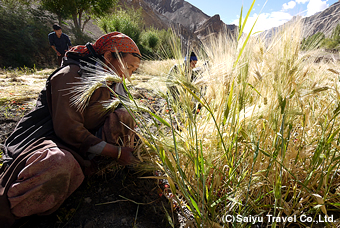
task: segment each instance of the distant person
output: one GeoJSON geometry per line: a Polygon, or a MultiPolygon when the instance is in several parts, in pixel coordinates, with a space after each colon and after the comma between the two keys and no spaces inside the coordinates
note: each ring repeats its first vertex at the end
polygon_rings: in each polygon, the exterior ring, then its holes
{"type": "Polygon", "coordinates": [[[62,66],[61,65],[62,59],[67,51],[72,47],[72,46],[71,42],[69,38],[66,34],[62,33],[62,29],[58,24],[54,24],[53,27],[54,32],[52,32],[48,34],[49,42],[53,50],[56,52],[58,61],[58,67],[62,66]]]}
{"type": "Polygon", "coordinates": [[[173,81],[177,77],[182,73],[184,73],[186,77],[190,78],[190,82],[195,80],[197,75],[193,69],[195,68],[198,61],[197,57],[194,52],[191,52],[188,63],[187,58],[186,56],[182,65],[176,64],[171,68],[168,76],[167,87],[170,92],[171,98],[173,101],[177,101],[179,93],[177,88],[173,81]]]}

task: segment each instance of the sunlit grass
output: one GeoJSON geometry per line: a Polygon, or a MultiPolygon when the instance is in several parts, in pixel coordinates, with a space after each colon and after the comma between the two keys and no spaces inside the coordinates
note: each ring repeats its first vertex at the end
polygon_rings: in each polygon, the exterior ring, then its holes
{"type": "MultiPolygon", "coordinates": [[[[211,67],[194,84],[187,81],[181,72],[177,77],[177,83],[180,93],[178,103],[168,103],[168,108],[176,112],[160,113],[158,117],[167,124],[154,124],[141,116],[143,136],[150,150],[157,152],[159,157],[155,161],[167,176],[171,191],[177,193],[176,202],[184,202],[179,199],[184,197],[186,205],[194,215],[196,223],[208,227],[224,225],[221,219],[223,215],[262,216],[270,215],[283,217],[306,214],[311,216],[322,215],[330,215],[339,209],[339,177],[338,172],[340,156],[339,151],[339,80],[339,66],[334,63],[315,63],[315,52],[300,52],[300,25],[296,24],[282,31],[269,43],[255,37],[250,38],[240,57],[239,52],[244,43],[228,40],[221,36],[204,46],[211,67]],[[194,112],[196,101],[203,106],[198,114],[194,112]],[[148,129],[151,125],[157,128],[156,134],[152,134],[148,129]],[[205,86],[206,93],[198,95],[201,86],[205,86]]],[[[250,224],[230,223],[226,226],[242,227],[250,224]]],[[[290,225],[286,222],[271,225],[280,227],[290,225]]],[[[167,74],[163,69],[158,75],[167,74]]],[[[299,224],[305,227],[312,224],[299,224]]]]}
{"type": "Polygon", "coordinates": [[[15,101],[21,103],[31,100],[35,100],[38,96],[39,92],[44,88],[46,81],[47,77],[53,72],[53,69],[47,69],[36,71],[33,73],[30,71],[10,70],[0,70],[0,104],[3,104],[7,102],[15,101]]]}

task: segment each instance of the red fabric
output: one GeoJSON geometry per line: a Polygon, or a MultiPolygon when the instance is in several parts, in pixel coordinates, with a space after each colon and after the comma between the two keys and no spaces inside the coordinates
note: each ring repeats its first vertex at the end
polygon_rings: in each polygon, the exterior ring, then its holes
{"type": "MultiPolygon", "coordinates": [[[[98,55],[104,54],[107,51],[115,52],[130,53],[135,53],[141,55],[140,51],[135,43],[131,38],[124,34],[119,32],[114,32],[101,36],[93,45],[93,46],[98,55]]],[[[77,53],[81,55],[85,55],[90,53],[86,46],[82,45],[78,45],[71,48],[68,52],[72,52],[77,53]]]]}
{"type": "Polygon", "coordinates": [[[16,181],[10,187],[7,194],[11,207],[11,212],[18,217],[23,217],[35,214],[45,215],[50,214],[57,210],[67,197],[77,189],[84,179],[84,176],[81,168],[71,153],[65,150],[56,147],[48,149],[36,151],[33,155],[29,157],[24,168],[20,172],[16,181]]]}

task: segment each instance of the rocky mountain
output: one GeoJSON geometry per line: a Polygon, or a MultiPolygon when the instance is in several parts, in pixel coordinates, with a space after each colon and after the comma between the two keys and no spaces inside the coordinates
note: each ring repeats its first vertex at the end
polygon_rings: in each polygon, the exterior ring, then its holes
{"type": "Polygon", "coordinates": [[[206,39],[210,35],[216,35],[221,32],[230,36],[234,36],[238,32],[237,28],[239,28],[235,25],[227,25],[222,22],[224,21],[221,21],[220,16],[217,14],[205,21],[195,30],[194,34],[196,35],[198,39],[202,40],[206,39]]]}
{"type": "Polygon", "coordinates": [[[156,11],[151,7],[143,0],[119,0],[119,6],[123,8],[123,9],[132,8],[136,10],[142,8],[142,17],[146,27],[152,27],[160,29],[165,29],[169,28],[171,23],[169,21],[165,16],[161,14],[156,11]]]}
{"type": "Polygon", "coordinates": [[[210,17],[204,13],[199,9],[187,2],[183,0],[144,0],[147,4],[157,12],[166,17],[170,21],[175,24],[179,24],[185,28],[189,31],[193,33],[199,25],[210,18],[210,17]]]}
{"type": "MultiPolygon", "coordinates": [[[[184,0],[119,0],[119,4],[123,9],[132,8],[136,10],[142,7],[142,16],[146,28],[151,27],[159,29],[164,29],[173,28],[181,38],[184,43],[192,42],[194,43],[204,40],[211,35],[215,35],[221,32],[234,36],[238,31],[238,27],[235,25],[227,25],[221,20],[219,15],[215,15],[211,17],[206,14],[201,10],[184,0]]],[[[298,17],[294,17],[292,20],[281,26],[273,28],[262,33],[266,38],[270,38],[278,31],[285,26],[287,26],[297,20],[301,20],[304,28],[304,37],[312,35],[320,31],[329,36],[336,25],[340,23],[340,1],[335,3],[323,11],[312,16],[304,18],[298,17]]],[[[96,25],[88,24],[85,29],[94,33],[96,38],[103,34],[96,25]]]]}
{"type": "Polygon", "coordinates": [[[278,31],[287,26],[288,26],[298,20],[302,20],[301,21],[303,28],[303,37],[307,37],[315,34],[319,32],[325,33],[326,37],[330,36],[335,27],[340,23],[340,0],[323,11],[315,14],[309,17],[302,18],[300,17],[295,17],[283,25],[278,27],[273,28],[262,33],[266,38],[270,38],[278,31]]]}
{"type": "Polygon", "coordinates": [[[206,39],[209,36],[223,32],[230,35],[234,34],[237,30],[237,26],[233,25],[227,25],[221,20],[219,15],[209,16],[193,5],[183,0],[120,0],[120,5],[127,7],[134,7],[134,9],[142,8],[142,16],[146,27],[152,27],[160,29],[165,29],[170,28],[174,29],[181,38],[183,42],[195,42],[206,39]]]}
{"type": "Polygon", "coordinates": [[[314,15],[302,19],[304,27],[304,37],[310,36],[318,32],[323,32],[326,36],[330,36],[333,30],[340,22],[340,1],[338,1],[323,11],[314,15]]]}

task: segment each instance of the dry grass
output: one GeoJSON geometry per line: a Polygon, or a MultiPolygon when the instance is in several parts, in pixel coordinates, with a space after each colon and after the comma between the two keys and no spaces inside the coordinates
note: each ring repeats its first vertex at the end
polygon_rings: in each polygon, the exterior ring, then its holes
{"type": "Polygon", "coordinates": [[[140,88],[155,90],[155,92],[163,92],[163,94],[166,90],[166,87],[165,82],[168,74],[171,68],[178,60],[163,60],[161,61],[142,61],[140,67],[137,72],[137,73],[132,76],[132,84],[137,86],[140,88]]]}
{"type": "MultiPolygon", "coordinates": [[[[171,189],[184,197],[188,207],[194,213],[196,222],[208,227],[222,225],[221,216],[235,214],[264,216],[268,214],[276,216],[311,215],[339,213],[339,194],[340,178],[338,173],[340,155],[339,150],[340,139],[339,132],[339,75],[335,73],[340,71],[337,63],[315,63],[315,53],[300,53],[300,26],[297,24],[280,32],[269,44],[256,38],[250,39],[240,59],[236,62],[242,42],[238,45],[221,37],[205,45],[205,50],[209,58],[210,70],[205,72],[197,83],[187,84],[183,81],[179,87],[180,93],[180,101],[169,108],[177,112],[166,115],[159,113],[159,117],[169,123],[178,122],[177,126],[172,129],[160,127],[157,135],[150,135],[146,129],[144,136],[151,150],[157,151],[160,158],[157,162],[168,176],[171,189]],[[203,106],[198,116],[193,113],[194,100],[198,100],[203,106]],[[208,92],[197,97],[192,91],[203,85],[208,92]]],[[[279,223],[272,226],[287,226],[289,223],[279,223]]],[[[248,224],[233,224],[239,227],[248,224]]],[[[305,227],[312,224],[299,224],[305,227]]],[[[158,75],[166,73],[163,69],[158,75]]],[[[182,76],[178,75],[179,81],[182,76]]]]}
{"type": "Polygon", "coordinates": [[[46,78],[54,71],[51,69],[46,69],[39,71],[32,74],[22,72],[18,70],[14,70],[2,71],[0,73],[0,102],[3,103],[10,101],[22,102],[27,101],[32,99],[35,100],[40,92],[44,87],[46,82],[46,78]]]}
{"type": "Polygon", "coordinates": [[[160,76],[160,73],[168,73],[171,68],[174,64],[178,62],[178,60],[162,60],[160,61],[142,61],[142,62],[139,69],[137,70],[140,72],[144,75],[159,76],[160,76]]]}

